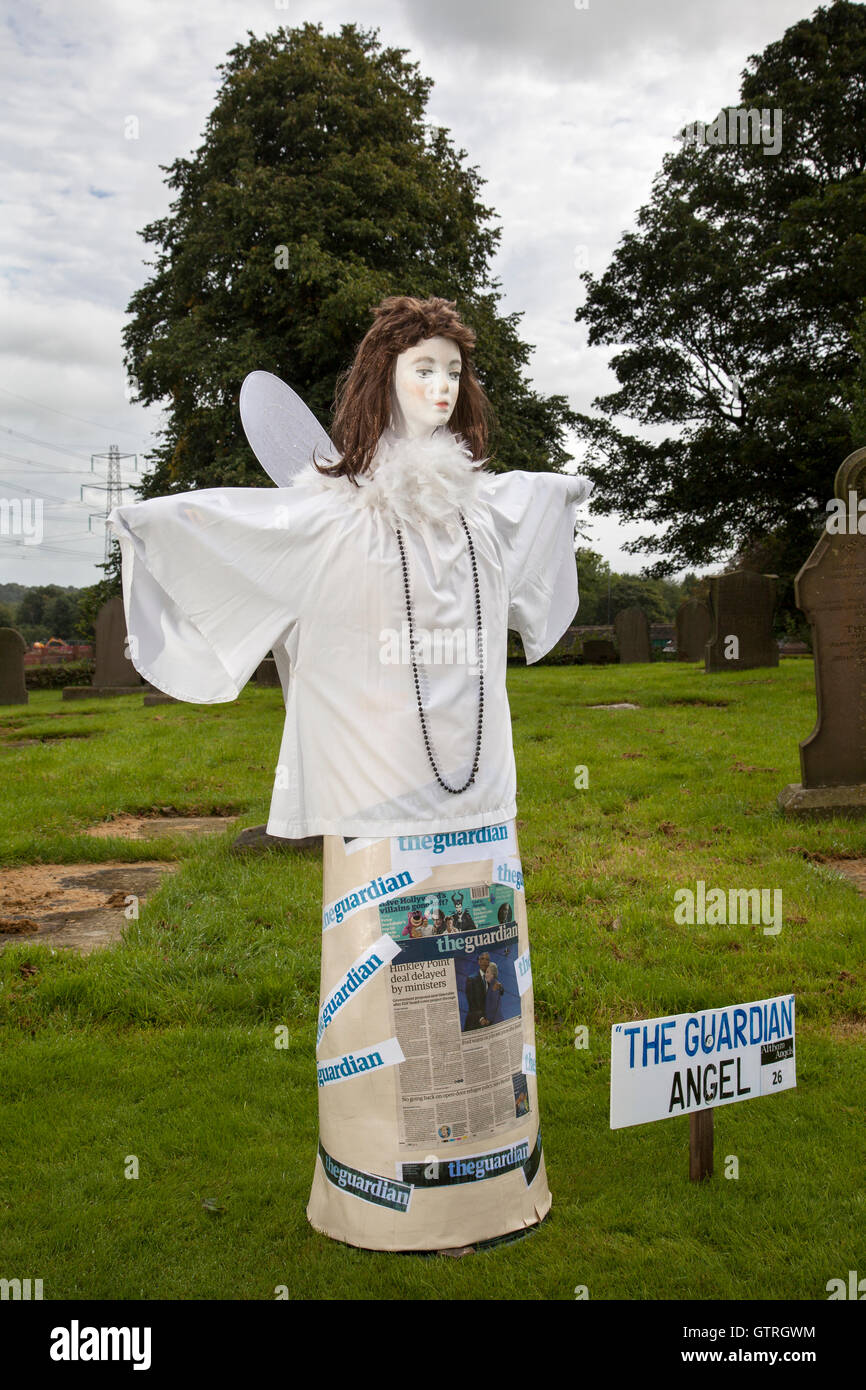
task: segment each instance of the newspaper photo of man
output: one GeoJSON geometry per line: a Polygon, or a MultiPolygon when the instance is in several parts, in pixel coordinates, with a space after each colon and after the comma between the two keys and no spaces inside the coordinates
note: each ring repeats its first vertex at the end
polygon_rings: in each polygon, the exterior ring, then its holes
{"type": "Polygon", "coordinates": [[[487,979],[487,970],[490,964],[490,958],[488,952],[484,952],[478,957],[477,968],[469,976],[466,982],[465,993],[468,1008],[464,1024],[464,1031],[469,1031],[481,1026],[481,1021],[485,1014],[486,1001],[488,988],[487,979]]]}
{"type": "Polygon", "coordinates": [[[457,963],[461,1009],[463,1032],[485,1029],[511,1020],[520,1014],[520,998],[516,981],[513,954],[505,947],[481,952],[474,960],[472,956],[461,957],[457,963]]]}

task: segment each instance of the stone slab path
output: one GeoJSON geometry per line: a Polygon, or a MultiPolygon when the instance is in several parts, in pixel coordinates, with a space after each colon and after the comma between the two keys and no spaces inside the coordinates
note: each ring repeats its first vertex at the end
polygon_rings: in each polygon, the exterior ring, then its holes
{"type": "Polygon", "coordinates": [[[120,940],[121,932],[130,920],[125,914],[133,896],[141,902],[156,889],[165,874],[174,871],[178,865],[167,861],[140,861],[133,863],[113,861],[94,864],[31,865],[0,870],[0,950],[11,944],[31,943],[75,950],[82,954],[111,945],[120,940]]]}

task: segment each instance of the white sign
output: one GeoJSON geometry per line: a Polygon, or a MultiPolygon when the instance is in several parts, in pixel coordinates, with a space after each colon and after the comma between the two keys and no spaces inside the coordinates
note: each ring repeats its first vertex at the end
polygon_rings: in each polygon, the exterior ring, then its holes
{"type": "Polygon", "coordinates": [[[793,994],[751,1003],[655,1019],[616,1024],[611,1029],[610,1125],[612,1129],[658,1120],[770,1094],[796,1086],[793,994]]]}

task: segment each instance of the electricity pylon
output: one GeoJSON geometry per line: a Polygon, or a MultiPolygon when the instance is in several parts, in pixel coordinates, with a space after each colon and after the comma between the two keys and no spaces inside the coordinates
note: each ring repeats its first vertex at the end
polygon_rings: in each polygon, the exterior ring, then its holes
{"type": "Polygon", "coordinates": [[[108,563],[113,539],[107,525],[107,518],[114,506],[122,502],[122,493],[128,485],[121,483],[120,468],[122,460],[132,459],[137,472],[137,454],[121,454],[117,445],[111,445],[107,454],[91,454],[91,469],[95,472],[95,459],[108,459],[107,485],[85,484],[81,485],[81,496],[83,501],[83,493],[86,487],[106,492],[106,503],[104,512],[90,515],[88,522],[89,527],[95,516],[101,519],[105,534],[104,561],[108,563]]]}

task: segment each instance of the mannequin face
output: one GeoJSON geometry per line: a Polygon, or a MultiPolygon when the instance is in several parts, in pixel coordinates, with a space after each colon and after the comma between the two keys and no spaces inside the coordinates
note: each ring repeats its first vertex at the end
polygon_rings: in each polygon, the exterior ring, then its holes
{"type": "Polygon", "coordinates": [[[458,345],[452,340],[438,336],[422,340],[397,356],[395,363],[392,394],[392,421],[396,433],[405,437],[429,437],[436,428],[447,423],[456,405],[462,363],[458,345]]]}

